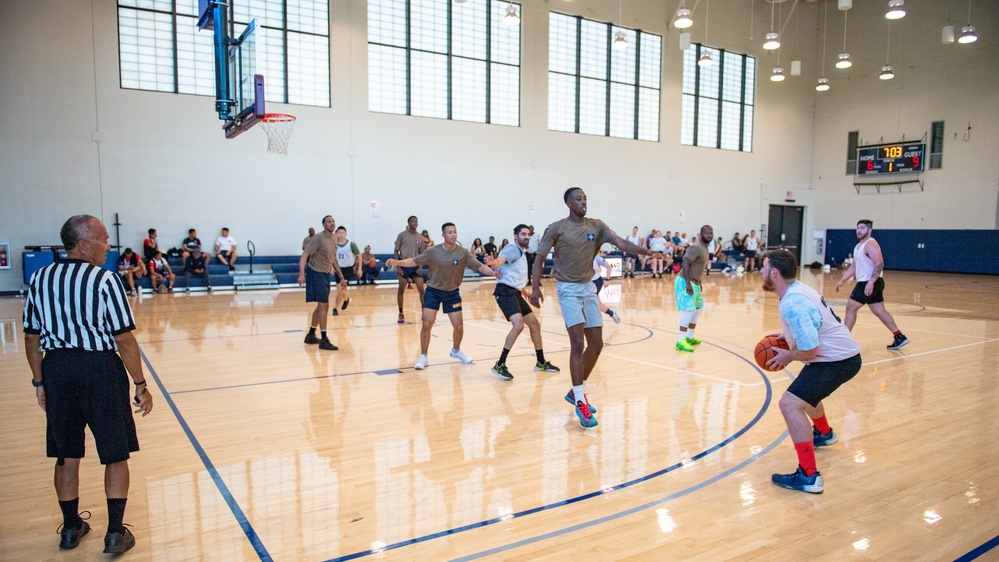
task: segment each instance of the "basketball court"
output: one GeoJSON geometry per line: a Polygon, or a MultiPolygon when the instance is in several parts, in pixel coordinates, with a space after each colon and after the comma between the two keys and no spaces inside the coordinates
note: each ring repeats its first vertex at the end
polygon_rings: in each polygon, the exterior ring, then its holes
{"type": "MultiPolygon", "coordinates": [[[[761,291],[759,274],[705,277],[705,308],[696,333],[704,342],[692,355],[674,351],[677,318],[671,278],[615,280],[605,295],[624,322],[604,325],[605,347],[587,389],[601,424],[584,430],[563,397],[569,388],[568,341],[549,279],[541,315],[546,355],[563,373],[535,373],[530,339],[522,334],[507,363],[515,380],[504,382],[489,372],[509,328],[492,299],[492,281],[464,283],[465,350],[476,362],[466,366],[449,357],[451,330],[445,321],[434,328],[427,371],[413,371],[420,345],[415,297],[406,298],[408,324],[396,325],[395,285],[352,288],[352,306],[330,321],[331,338],[340,351],[328,352],[301,343],[311,308],[300,289],[143,297],[133,303],[142,355],[156,401],[152,415],[137,421],[142,450],[130,460],[132,479],[126,519],[138,538],[129,560],[384,560],[565,559],[583,554],[598,559],[730,560],[956,559],[984,547],[985,559],[995,559],[999,450],[990,436],[999,397],[994,380],[999,353],[999,280],[989,277],[888,272],[887,307],[912,342],[897,352],[885,350],[891,335],[867,309],[861,310],[854,334],[863,346],[864,368],[825,403],[840,442],[816,452],[827,490],[818,496],[773,487],[770,474],[791,471],[797,461],[776,402],[799,367],[767,374],[753,363],[753,347],[763,334],[779,331],[777,298],[761,291]]],[[[20,298],[0,298],[0,403],[12,431],[3,432],[0,559],[55,559],[60,517],[51,488],[52,460],[44,458],[44,417],[26,386],[20,298]]],[[[91,439],[81,479],[81,509],[92,510],[94,530],[80,545],[84,558],[100,556],[106,515],[101,474],[91,439]]],[[[832,291],[839,274],[804,270],[801,276],[841,314],[848,294],[832,291]]]]}

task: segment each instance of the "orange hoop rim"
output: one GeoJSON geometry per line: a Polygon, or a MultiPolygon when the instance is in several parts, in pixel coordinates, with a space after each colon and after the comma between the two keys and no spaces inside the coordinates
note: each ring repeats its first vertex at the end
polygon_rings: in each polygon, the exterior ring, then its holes
{"type": "Polygon", "coordinates": [[[270,113],[264,115],[261,121],[265,123],[286,123],[295,121],[296,119],[295,115],[276,113],[270,113]]]}

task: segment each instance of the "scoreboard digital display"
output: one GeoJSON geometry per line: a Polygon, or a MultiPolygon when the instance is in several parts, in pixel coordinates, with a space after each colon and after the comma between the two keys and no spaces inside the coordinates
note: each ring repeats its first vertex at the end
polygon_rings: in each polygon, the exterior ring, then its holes
{"type": "Polygon", "coordinates": [[[925,143],[919,143],[907,144],[896,143],[890,144],[857,147],[857,175],[889,174],[906,173],[915,173],[924,171],[925,149],[925,143]]]}

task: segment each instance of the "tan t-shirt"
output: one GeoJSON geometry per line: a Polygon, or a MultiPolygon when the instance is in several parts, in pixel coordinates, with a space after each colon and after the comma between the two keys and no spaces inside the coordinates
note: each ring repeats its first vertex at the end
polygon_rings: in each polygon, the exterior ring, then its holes
{"type": "Polygon", "coordinates": [[[688,247],[684,254],[683,258],[684,262],[689,262],[687,268],[687,276],[690,280],[700,283],[702,275],[705,270],[709,257],[707,249],[701,242],[697,242],[688,247]]]}
{"type": "Polygon", "coordinates": [[[583,217],[582,222],[570,222],[568,218],[552,223],[547,227],[539,244],[537,254],[542,260],[554,246],[555,252],[554,256],[555,276],[557,281],[577,283],[589,283],[593,275],[593,261],[602,244],[612,242],[619,237],[602,220],[583,217]]]}
{"type": "Polygon", "coordinates": [[[395,254],[398,259],[404,259],[416,257],[426,250],[427,246],[425,240],[421,234],[417,232],[410,233],[408,229],[401,232],[397,237],[394,248],[395,254]]]}
{"type": "Polygon", "coordinates": [[[337,245],[337,239],[335,235],[327,235],[325,230],[313,236],[306,246],[304,251],[309,255],[307,266],[312,270],[323,273],[330,273],[333,268],[333,264],[336,259],[337,245]]]}
{"type": "Polygon", "coordinates": [[[428,286],[442,291],[452,291],[458,289],[462,281],[465,267],[477,271],[482,265],[468,250],[460,246],[456,246],[450,251],[446,250],[443,244],[433,246],[414,258],[415,262],[420,266],[429,265],[429,271],[428,286]]]}

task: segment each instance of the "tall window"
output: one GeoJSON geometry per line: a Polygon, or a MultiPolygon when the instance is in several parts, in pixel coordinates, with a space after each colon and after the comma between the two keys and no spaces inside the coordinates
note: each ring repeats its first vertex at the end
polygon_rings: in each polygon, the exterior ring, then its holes
{"type": "Polygon", "coordinates": [[[938,169],[942,168],[942,156],[944,140],[944,121],[932,122],[932,131],[930,147],[930,162],[929,169],[938,169]]]}
{"type": "Polygon", "coordinates": [[[859,145],[859,131],[853,131],[848,133],[848,141],[846,167],[846,175],[852,175],[857,173],[857,160],[858,156],[857,149],[859,145]]]}
{"type": "Polygon", "coordinates": [[[549,21],[549,130],[654,141],[659,141],[661,64],[662,38],[652,34],[552,12],[549,21]],[[612,49],[611,44],[617,32],[623,32],[628,45],[622,49],[612,49]]]}
{"type": "Polygon", "coordinates": [[[505,24],[504,17],[511,7],[519,13],[519,5],[499,0],[470,0],[460,3],[443,0],[368,0],[368,68],[369,111],[517,126],[520,122],[520,24],[505,24]]]}
{"type": "Polygon", "coordinates": [[[755,79],[756,60],[752,57],[693,43],[683,54],[683,86],[681,140],[682,144],[748,152],[752,152],[755,79]],[[704,53],[709,53],[715,64],[700,67],[697,62],[704,53]]]}
{"type": "MultiPolygon", "coordinates": [[[[215,96],[213,32],[197,30],[198,0],[118,0],[119,51],[121,88],[215,96]]],[[[253,17],[258,19],[257,40],[260,57],[258,70],[265,76],[265,101],[329,107],[330,103],[329,62],[329,23],[328,0],[235,0],[232,15],[237,35],[253,17]]]]}

